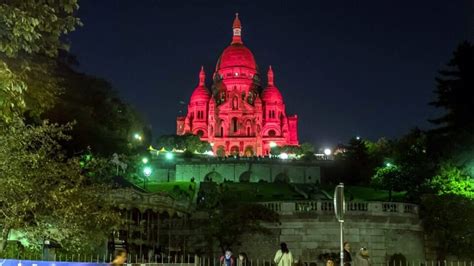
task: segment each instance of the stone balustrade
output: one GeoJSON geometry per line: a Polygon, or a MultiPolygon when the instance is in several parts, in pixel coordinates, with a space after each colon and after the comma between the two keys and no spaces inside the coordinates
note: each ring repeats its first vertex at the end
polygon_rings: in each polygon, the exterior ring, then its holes
{"type": "MultiPolygon", "coordinates": [[[[414,204],[394,202],[377,202],[375,201],[371,202],[351,201],[346,203],[346,215],[361,215],[384,216],[388,215],[409,216],[414,216],[418,217],[419,211],[419,206],[414,204]]],[[[282,215],[290,215],[305,212],[311,212],[321,214],[334,214],[334,206],[333,201],[302,201],[282,202],[278,202],[260,202],[266,207],[282,215]]]]}

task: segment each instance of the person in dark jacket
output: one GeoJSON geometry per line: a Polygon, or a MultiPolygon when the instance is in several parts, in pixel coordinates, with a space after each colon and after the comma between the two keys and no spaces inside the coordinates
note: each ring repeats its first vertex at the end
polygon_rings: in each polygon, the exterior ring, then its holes
{"type": "Polygon", "coordinates": [[[345,241],[343,245],[344,249],[343,252],[344,256],[343,257],[344,266],[351,266],[352,259],[350,251],[350,246],[349,242],[345,241]]]}
{"type": "Polygon", "coordinates": [[[220,265],[223,266],[235,266],[235,261],[232,255],[232,253],[228,248],[225,252],[225,253],[220,259],[220,265]]]}

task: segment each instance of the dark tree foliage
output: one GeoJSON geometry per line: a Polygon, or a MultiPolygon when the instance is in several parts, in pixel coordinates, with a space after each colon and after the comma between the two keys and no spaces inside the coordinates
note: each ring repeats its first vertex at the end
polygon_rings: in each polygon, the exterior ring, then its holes
{"type": "Polygon", "coordinates": [[[471,43],[464,42],[459,45],[445,69],[441,70],[437,79],[436,99],[430,104],[436,107],[445,110],[445,114],[439,118],[430,120],[433,124],[440,126],[431,132],[435,141],[436,145],[434,150],[436,155],[444,160],[449,158],[457,165],[465,168],[471,176],[474,176],[474,143],[474,47],[471,43]]]}
{"type": "Polygon", "coordinates": [[[71,121],[75,121],[75,125],[71,133],[72,140],[68,143],[64,143],[64,147],[71,153],[80,153],[90,148],[95,154],[104,155],[109,155],[115,153],[128,153],[136,150],[137,146],[145,146],[149,139],[150,131],[141,117],[132,107],[121,100],[111,84],[104,79],[80,73],[74,70],[69,62],[64,61],[70,57],[65,57],[58,65],[56,72],[61,81],[60,83],[64,90],[54,107],[44,113],[43,118],[59,123],[65,123],[71,121]],[[134,140],[132,135],[137,132],[145,136],[141,142],[134,140]]]}
{"type": "Polygon", "coordinates": [[[343,161],[344,174],[341,178],[345,183],[350,184],[370,184],[370,179],[373,175],[375,171],[369,154],[368,148],[364,140],[354,138],[349,141],[349,143],[346,148],[346,152],[339,158],[343,161]]]}
{"type": "Polygon", "coordinates": [[[395,142],[392,156],[394,165],[403,173],[403,190],[407,192],[408,200],[418,202],[420,195],[426,191],[425,183],[429,181],[436,171],[436,164],[429,152],[429,142],[428,135],[422,130],[415,128],[412,131],[395,142]]]}
{"type": "Polygon", "coordinates": [[[211,150],[211,145],[207,142],[200,140],[199,136],[191,134],[186,134],[184,135],[163,135],[157,138],[156,144],[158,149],[164,148],[169,151],[176,149],[181,150],[185,150],[189,152],[194,152],[196,151],[202,153],[211,150]]]}
{"type": "Polygon", "coordinates": [[[241,245],[241,237],[247,234],[271,234],[270,230],[262,225],[262,223],[272,223],[279,222],[279,217],[277,213],[260,204],[250,203],[243,202],[228,192],[225,184],[218,186],[214,183],[208,183],[202,187],[199,193],[200,197],[204,199],[197,203],[199,208],[207,213],[207,220],[201,225],[204,239],[212,250],[213,243],[217,242],[222,254],[226,248],[234,248],[241,245]]]}
{"type": "Polygon", "coordinates": [[[443,195],[426,195],[423,199],[421,213],[425,230],[430,234],[438,239],[438,260],[443,261],[449,254],[458,256],[463,259],[474,259],[474,254],[471,249],[474,244],[474,228],[470,225],[474,224],[474,201],[459,195],[449,194],[443,195]]]}

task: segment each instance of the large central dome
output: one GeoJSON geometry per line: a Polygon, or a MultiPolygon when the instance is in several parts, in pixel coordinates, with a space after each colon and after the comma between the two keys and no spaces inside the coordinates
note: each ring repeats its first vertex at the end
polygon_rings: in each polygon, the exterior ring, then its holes
{"type": "Polygon", "coordinates": [[[230,67],[245,67],[250,68],[256,70],[256,63],[253,55],[251,51],[246,47],[242,44],[232,44],[226,48],[221,55],[218,60],[216,68],[218,70],[230,67]]]}

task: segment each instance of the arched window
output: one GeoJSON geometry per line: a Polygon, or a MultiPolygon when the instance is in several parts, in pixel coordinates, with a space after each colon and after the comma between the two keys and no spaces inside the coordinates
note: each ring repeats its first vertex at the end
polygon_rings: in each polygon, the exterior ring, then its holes
{"type": "Polygon", "coordinates": [[[204,134],[205,133],[201,130],[198,130],[197,132],[197,136],[202,137],[204,134]]]}
{"type": "Polygon", "coordinates": [[[247,136],[250,136],[250,127],[247,127],[247,136]]]}
{"type": "Polygon", "coordinates": [[[233,119],[232,117],[232,121],[233,131],[234,133],[238,131],[238,120],[235,116],[233,119]]]}
{"type": "Polygon", "coordinates": [[[220,136],[223,137],[224,135],[224,128],[225,127],[221,126],[220,131],[220,136]]]}

